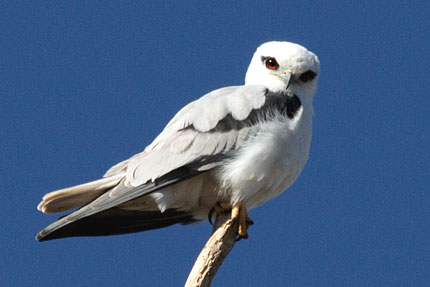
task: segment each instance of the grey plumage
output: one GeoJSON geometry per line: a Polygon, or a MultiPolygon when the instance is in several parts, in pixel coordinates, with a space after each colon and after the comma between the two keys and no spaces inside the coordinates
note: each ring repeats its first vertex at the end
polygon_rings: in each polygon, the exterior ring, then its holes
{"type": "Polygon", "coordinates": [[[164,129],[144,151],[110,168],[102,179],[52,192],[45,195],[37,208],[47,214],[76,209],[42,230],[36,237],[39,241],[72,236],[121,234],[158,228],[178,223],[184,224],[207,219],[208,213],[218,201],[223,201],[232,206],[238,204],[247,209],[251,209],[277,196],[295,181],[308,159],[311,137],[313,108],[312,101],[319,69],[319,62],[317,57],[300,45],[286,42],[268,42],[259,47],[252,58],[243,86],[228,87],[213,91],[186,106],[177,113],[164,129]]]}
{"type": "MultiPolygon", "coordinates": [[[[210,169],[217,167],[230,156],[229,151],[240,148],[243,143],[252,133],[251,127],[255,126],[261,120],[266,120],[277,113],[294,113],[300,107],[295,96],[284,93],[272,93],[262,86],[237,86],[216,90],[191,103],[182,109],[169,123],[160,135],[140,154],[136,155],[130,159],[115,166],[106,172],[105,177],[114,177],[125,172],[128,176],[122,179],[119,184],[103,193],[89,204],[51,224],[37,235],[36,239],[41,241],[53,232],[71,223],[112,208],[137,198],[147,195],[164,187],[190,178],[210,169]]],[[[190,216],[185,213],[183,217],[189,221],[190,216]]],[[[56,235],[48,239],[54,239],[60,235],[56,235]]],[[[166,215],[160,213],[160,218],[166,215]]],[[[65,236],[70,234],[63,232],[65,236]]]]}

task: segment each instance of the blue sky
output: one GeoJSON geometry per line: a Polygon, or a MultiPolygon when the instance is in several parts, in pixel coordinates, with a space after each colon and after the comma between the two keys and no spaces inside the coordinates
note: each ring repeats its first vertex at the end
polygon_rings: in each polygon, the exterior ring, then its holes
{"type": "Polygon", "coordinates": [[[427,1],[353,1],[349,2],[329,1],[216,2],[178,1],[91,1],[33,2],[10,1],[0,4],[0,131],[1,147],[0,174],[2,185],[0,249],[0,279],[6,286],[182,286],[196,257],[209,236],[212,227],[207,223],[128,235],[96,238],[76,238],[38,243],[33,238],[40,229],[56,219],[56,215],[46,216],[36,210],[36,206],[45,192],[99,178],[110,166],[140,151],[156,136],[171,117],[185,104],[216,88],[242,84],[252,54],[261,43],[272,40],[284,40],[300,43],[317,54],[321,62],[319,88],[314,101],[315,113],[313,139],[310,160],[298,180],[286,193],[249,213],[256,224],[250,229],[250,239],[237,244],[217,274],[212,286],[425,286],[430,279],[429,108],[429,84],[428,75],[430,36],[427,1]]]}

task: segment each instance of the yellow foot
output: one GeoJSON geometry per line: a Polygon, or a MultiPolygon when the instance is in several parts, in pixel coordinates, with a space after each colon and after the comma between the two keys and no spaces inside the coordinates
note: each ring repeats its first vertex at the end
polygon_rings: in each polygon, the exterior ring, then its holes
{"type": "Polygon", "coordinates": [[[248,217],[246,208],[240,204],[237,204],[233,206],[231,213],[231,218],[235,220],[238,220],[238,237],[236,240],[244,239],[248,239],[248,235],[247,231],[250,226],[254,224],[252,220],[248,217]]]}
{"type": "Polygon", "coordinates": [[[248,235],[247,231],[250,226],[254,224],[252,220],[247,216],[247,211],[245,207],[240,204],[237,204],[232,207],[226,202],[218,202],[210,211],[208,215],[209,222],[213,225],[212,218],[214,214],[220,214],[231,210],[231,219],[238,221],[238,237],[235,239],[238,241],[242,239],[247,239],[248,235]]]}
{"type": "Polygon", "coordinates": [[[215,206],[210,210],[208,215],[208,219],[211,225],[213,225],[212,219],[214,214],[219,214],[230,211],[231,210],[231,206],[228,203],[224,202],[217,202],[215,206]]]}

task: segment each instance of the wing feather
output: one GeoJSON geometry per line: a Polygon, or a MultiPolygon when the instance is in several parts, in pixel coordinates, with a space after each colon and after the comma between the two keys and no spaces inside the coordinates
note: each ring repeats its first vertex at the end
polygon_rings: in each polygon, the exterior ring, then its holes
{"type": "Polygon", "coordinates": [[[156,139],[142,152],[114,166],[106,172],[105,177],[109,177],[121,174],[125,174],[124,178],[114,187],[97,198],[89,204],[62,218],[41,231],[36,238],[40,239],[70,223],[117,206],[126,202],[151,193],[163,187],[188,179],[219,165],[227,158],[231,157],[233,151],[239,149],[250,135],[256,131],[252,127],[258,123],[259,118],[273,108],[279,100],[273,100],[265,87],[261,86],[237,86],[216,90],[189,104],[176,114],[156,139]]]}
{"type": "MultiPolygon", "coordinates": [[[[180,167],[191,163],[203,157],[226,152],[233,148],[237,148],[238,139],[244,139],[241,121],[245,121],[253,110],[259,109],[264,105],[267,89],[262,86],[236,86],[216,90],[189,104],[176,114],[161,133],[143,152],[129,159],[122,169],[116,169],[122,173],[125,167],[127,171],[125,184],[131,186],[138,186],[152,181],[180,167]]],[[[111,177],[113,169],[107,173],[111,177]]],[[[250,131],[247,128],[245,134],[250,131]]]]}

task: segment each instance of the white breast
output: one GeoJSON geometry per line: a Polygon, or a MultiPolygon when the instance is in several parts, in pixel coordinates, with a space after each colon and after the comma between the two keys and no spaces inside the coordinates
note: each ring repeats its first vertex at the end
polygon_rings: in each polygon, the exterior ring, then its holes
{"type": "Polygon", "coordinates": [[[185,181],[161,189],[150,195],[160,210],[165,210],[170,208],[191,211],[195,219],[206,220],[209,210],[219,201],[229,202],[231,205],[241,202],[250,210],[279,195],[295,181],[301,172],[308,158],[311,138],[312,122],[312,106],[303,105],[293,119],[280,115],[269,121],[263,122],[256,126],[252,137],[244,140],[242,146],[232,158],[226,161],[223,166],[185,181]]]}
{"type": "Polygon", "coordinates": [[[312,106],[307,110],[306,107],[301,107],[293,119],[280,115],[276,116],[273,120],[261,123],[256,128],[256,135],[248,140],[235,157],[226,163],[219,175],[222,185],[219,195],[229,200],[231,204],[242,202],[249,209],[259,206],[268,200],[279,195],[295,181],[301,172],[308,158],[311,138],[312,124],[312,106]]]}

